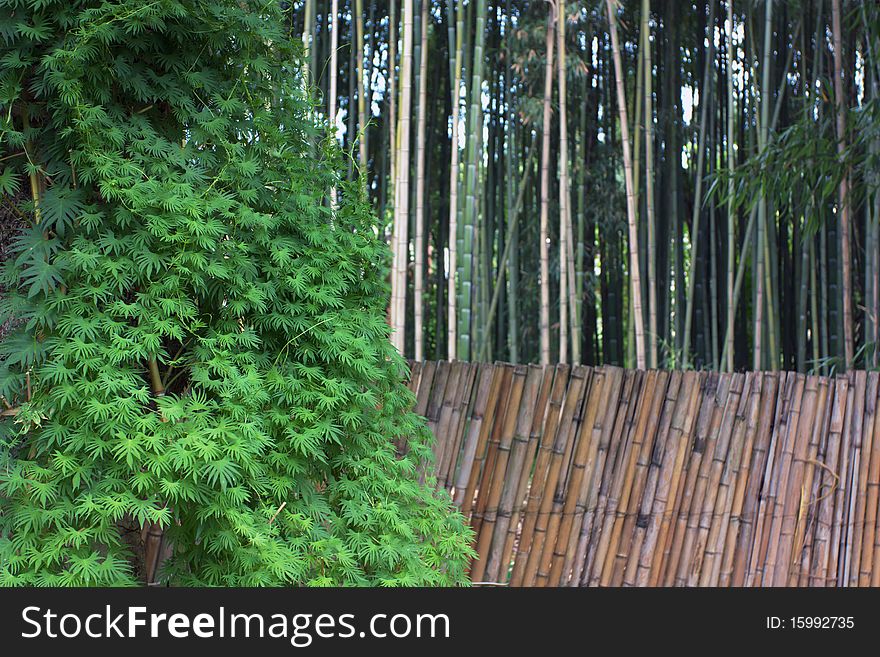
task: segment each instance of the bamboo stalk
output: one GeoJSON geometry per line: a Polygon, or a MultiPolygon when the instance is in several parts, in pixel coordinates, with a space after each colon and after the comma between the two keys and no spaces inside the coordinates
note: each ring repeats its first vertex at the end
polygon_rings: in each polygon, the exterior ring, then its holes
{"type": "Polygon", "coordinates": [[[528,567],[531,560],[536,569],[536,554],[543,546],[543,528],[538,532],[538,523],[550,468],[550,463],[557,437],[559,425],[559,418],[569,379],[569,368],[565,365],[556,365],[555,375],[541,435],[528,497],[523,515],[523,524],[520,536],[519,552],[523,554],[525,558],[518,558],[514,566],[510,581],[511,586],[533,585],[535,577],[533,571],[528,567]],[[534,544],[539,546],[532,550],[534,544]]]}
{"type": "Polygon", "coordinates": [[[752,574],[754,586],[770,585],[773,577],[765,577],[775,566],[775,550],[776,544],[773,540],[772,533],[775,512],[778,503],[779,489],[779,480],[784,467],[788,464],[786,458],[786,444],[791,435],[792,400],[798,389],[796,376],[792,373],[787,373],[780,379],[780,392],[777,404],[777,417],[773,430],[765,475],[765,487],[762,491],[756,524],[755,544],[753,548],[752,574]]]}
{"type": "Polygon", "coordinates": [[[877,586],[873,582],[873,574],[875,570],[880,570],[875,566],[876,550],[878,535],[877,529],[878,509],[878,489],[880,489],[880,413],[876,412],[877,397],[873,396],[868,399],[875,407],[874,423],[871,429],[870,457],[865,482],[866,493],[865,502],[865,522],[862,547],[861,564],[858,581],[858,586],[877,586]]]}
{"type": "MultiPolygon", "coordinates": [[[[683,573],[688,586],[697,586],[700,582],[700,576],[704,567],[711,530],[715,520],[716,503],[720,494],[724,492],[721,483],[723,468],[728,459],[736,415],[744,389],[744,375],[739,372],[730,377],[730,383],[723,404],[717,404],[716,415],[719,429],[715,432],[714,449],[706,454],[710,459],[704,458],[697,481],[698,497],[701,503],[697,511],[696,528],[690,553],[690,562],[683,573]]],[[[686,550],[691,543],[685,542],[686,550]]],[[[712,563],[708,565],[711,570],[712,563]]]]}
{"type": "Polygon", "coordinates": [[[517,451],[511,458],[523,462],[520,468],[520,477],[514,495],[514,506],[510,521],[502,562],[506,564],[511,562],[514,551],[518,560],[521,556],[523,563],[527,558],[527,550],[522,550],[524,539],[520,525],[528,500],[530,486],[532,482],[531,476],[536,466],[537,448],[541,439],[543,425],[554,379],[554,369],[549,366],[542,366],[541,385],[535,404],[531,423],[526,441],[516,441],[514,446],[517,451]]]}
{"type": "Polygon", "coordinates": [[[818,501],[817,526],[813,546],[814,555],[810,575],[810,585],[824,587],[830,583],[828,572],[830,560],[833,517],[836,492],[840,482],[839,468],[839,459],[841,438],[844,426],[849,385],[846,377],[837,377],[834,387],[834,395],[828,432],[828,441],[824,464],[826,469],[823,473],[822,495],[818,501]]]}
{"type": "MultiPolygon", "coordinates": [[[[626,584],[626,573],[633,577],[644,538],[647,517],[644,511],[648,499],[653,502],[657,479],[656,470],[659,465],[658,458],[665,447],[673,417],[672,409],[676,403],[680,390],[682,374],[674,371],[671,375],[661,376],[654,394],[646,399],[645,412],[637,430],[647,430],[647,435],[641,438],[638,447],[634,443],[624,479],[633,479],[639,473],[636,495],[631,495],[629,490],[621,501],[627,504],[626,518],[618,518],[617,526],[609,527],[610,538],[602,567],[594,567],[593,582],[601,586],[626,584]]],[[[599,553],[597,557],[597,564],[603,555],[599,553]]]]}
{"type": "MultiPolygon", "coordinates": [[[[515,433],[518,413],[513,411],[520,409],[528,367],[524,366],[517,366],[513,369],[507,404],[507,409],[497,442],[493,441],[495,454],[492,460],[491,469],[487,468],[488,477],[484,477],[484,485],[481,485],[481,496],[485,489],[486,502],[476,548],[478,556],[472,565],[471,579],[482,581],[487,573],[490,581],[496,581],[501,567],[499,563],[503,543],[493,540],[498,519],[499,504],[502,496],[511,447],[515,433]]],[[[506,536],[506,526],[504,526],[501,536],[506,536]]]]}
{"type": "Polygon", "coordinates": [[[609,30],[612,43],[612,53],[614,65],[619,122],[623,154],[627,207],[627,216],[629,236],[630,282],[636,353],[636,365],[638,369],[646,369],[645,335],[642,304],[640,266],[639,262],[639,246],[632,164],[630,149],[630,140],[625,96],[624,75],[617,26],[615,4],[614,0],[606,0],[607,17],[609,22],[609,30]]]}
{"type": "MultiPolygon", "coordinates": [[[[584,382],[583,376],[577,376],[579,370],[571,370],[569,382],[561,408],[554,415],[554,429],[552,441],[547,456],[546,474],[544,478],[542,490],[534,493],[540,499],[534,523],[534,535],[532,539],[523,577],[523,583],[527,586],[541,586],[546,584],[549,556],[552,552],[553,546],[547,547],[551,512],[554,504],[554,493],[560,476],[561,462],[571,434],[571,421],[576,406],[579,402],[584,382]],[[548,552],[548,559],[544,560],[542,555],[548,552]]],[[[550,435],[545,429],[545,440],[550,440],[550,435]]],[[[567,366],[564,371],[568,374],[567,366]]]]}
{"type": "Polygon", "coordinates": [[[822,479],[824,474],[828,469],[824,463],[827,455],[827,451],[833,389],[827,379],[820,377],[815,430],[812,442],[816,447],[812,460],[807,461],[810,476],[809,485],[805,485],[803,489],[807,504],[802,536],[796,539],[795,545],[801,550],[800,567],[796,577],[790,578],[790,585],[809,586],[811,572],[815,551],[815,540],[819,524],[819,504],[823,498],[822,479]]]}
{"type": "MultiPolygon", "coordinates": [[[[554,15],[552,11],[548,14],[546,33],[545,58],[546,56],[543,105],[540,193],[540,233],[539,242],[540,264],[540,318],[539,322],[540,340],[540,363],[547,365],[550,361],[550,285],[549,262],[549,186],[551,107],[553,76],[554,28],[554,15]]],[[[559,362],[566,362],[561,357],[559,362]]]]}
{"type": "Polygon", "coordinates": [[[595,464],[590,468],[592,472],[587,489],[583,494],[584,512],[576,550],[576,560],[582,564],[581,569],[582,573],[578,579],[582,585],[587,585],[592,563],[593,548],[597,538],[594,531],[598,510],[598,498],[610,444],[619,402],[625,382],[625,372],[619,368],[606,367],[604,374],[604,385],[598,403],[598,408],[605,411],[597,414],[592,427],[584,426],[591,431],[591,447],[587,457],[587,463],[595,464]]]}
{"type": "Polygon", "coordinates": [[[835,490],[829,552],[828,557],[828,579],[837,586],[842,586],[842,567],[845,562],[846,522],[846,509],[847,485],[849,480],[851,447],[851,429],[853,414],[855,388],[851,379],[849,379],[843,429],[841,434],[838,471],[837,469],[838,484],[835,490]]]}
{"type": "Polygon", "coordinates": [[[703,554],[700,565],[695,576],[701,587],[716,586],[720,577],[724,548],[734,500],[733,489],[738,471],[742,461],[746,427],[746,415],[751,397],[749,387],[752,382],[752,376],[739,374],[742,381],[738,400],[733,399],[733,394],[728,395],[728,408],[733,410],[732,417],[725,418],[727,425],[722,424],[721,433],[728,436],[726,446],[721,442],[717,443],[710,485],[715,491],[713,505],[710,495],[704,508],[712,508],[711,517],[703,520],[703,554]]]}
{"type": "Polygon", "coordinates": [[[417,394],[419,388],[421,373],[424,363],[420,362],[409,362],[410,370],[410,375],[407,381],[407,387],[414,395],[417,394]]]}
{"type": "Polygon", "coordinates": [[[681,512],[684,495],[683,491],[684,477],[687,471],[691,454],[690,448],[696,428],[705,373],[685,372],[683,386],[689,390],[689,396],[679,395],[679,405],[673,418],[671,436],[675,457],[667,458],[661,470],[654,503],[657,510],[645,534],[638,563],[635,582],[641,585],[658,586],[670,559],[671,544],[673,540],[672,522],[681,512]]]}
{"type": "Polygon", "coordinates": [[[774,586],[787,586],[792,576],[792,564],[797,558],[800,547],[796,542],[801,531],[799,527],[804,509],[803,495],[804,479],[806,472],[805,464],[808,458],[813,458],[810,453],[816,409],[817,381],[814,376],[802,379],[803,375],[798,375],[798,380],[803,386],[802,398],[798,404],[799,409],[797,427],[792,429],[794,441],[790,446],[790,464],[787,478],[780,482],[780,486],[785,486],[781,507],[781,516],[777,524],[779,528],[777,544],[776,566],[770,583],[774,586]]]}
{"type": "Polygon", "coordinates": [[[646,188],[645,192],[646,210],[648,265],[647,277],[648,281],[648,309],[649,319],[648,342],[648,366],[658,367],[657,342],[658,338],[657,321],[657,295],[656,278],[657,272],[655,211],[654,210],[654,159],[653,72],[650,37],[650,0],[642,0],[641,18],[642,22],[644,54],[644,81],[645,87],[644,100],[645,142],[646,188]]]}
{"type": "MultiPolygon", "coordinates": [[[[845,169],[839,185],[838,195],[840,253],[842,264],[842,284],[845,369],[853,366],[854,350],[851,271],[850,240],[850,199],[848,171],[845,169]]],[[[846,148],[846,115],[843,80],[843,38],[841,20],[841,0],[832,0],[832,28],[834,75],[834,90],[836,113],[837,150],[839,158],[843,161],[846,148]]],[[[842,161],[841,166],[847,166],[842,161]]]]}
{"type": "Polygon", "coordinates": [[[420,52],[418,93],[416,156],[415,225],[414,262],[414,356],[416,360],[422,360],[424,356],[424,340],[423,313],[425,230],[425,202],[426,198],[425,159],[427,102],[428,46],[428,25],[429,19],[428,8],[429,0],[421,0],[420,52]]]}
{"type": "Polygon", "coordinates": [[[594,393],[592,387],[585,401],[584,416],[581,425],[576,449],[573,453],[570,474],[567,484],[567,496],[562,511],[562,518],[550,578],[561,586],[573,581],[576,586],[581,573],[572,573],[573,558],[576,553],[580,534],[584,527],[587,505],[591,505],[591,512],[595,510],[595,498],[590,499],[590,492],[594,484],[606,469],[606,464],[601,457],[602,431],[596,431],[597,417],[602,410],[602,399],[608,392],[608,381],[603,373],[594,376],[591,386],[604,386],[594,393]]]}
{"type": "Polygon", "coordinates": [[[848,569],[849,573],[849,586],[858,586],[861,573],[860,567],[863,538],[863,534],[866,530],[865,510],[867,502],[867,482],[869,474],[870,458],[873,436],[874,419],[878,390],[877,372],[867,373],[863,371],[858,371],[855,376],[867,379],[863,400],[863,420],[860,424],[859,438],[854,445],[855,457],[859,465],[857,478],[853,482],[851,489],[855,500],[854,514],[850,519],[850,523],[852,538],[852,560],[848,569]]]}
{"type": "Polygon", "coordinates": [[[577,382],[574,386],[570,384],[565,404],[560,420],[560,426],[565,432],[566,440],[559,451],[554,451],[548,482],[555,480],[555,487],[545,489],[545,494],[551,494],[552,504],[546,529],[542,554],[540,558],[536,584],[540,586],[558,586],[558,580],[552,579],[555,564],[559,561],[560,557],[557,547],[562,520],[562,515],[570,462],[573,455],[579,421],[579,409],[583,408],[584,396],[589,392],[591,380],[591,371],[582,366],[574,366],[571,372],[571,382],[577,382]]]}
{"type": "Polygon", "coordinates": [[[498,492],[497,520],[488,555],[488,561],[485,577],[492,581],[505,581],[508,575],[509,561],[508,542],[514,507],[518,502],[517,498],[523,468],[526,463],[524,447],[528,442],[539,389],[543,376],[543,368],[536,366],[521,366],[521,371],[525,370],[522,392],[517,406],[518,412],[510,415],[516,419],[507,449],[507,461],[498,492]]]}
{"type": "Polygon", "coordinates": [[[861,528],[858,528],[859,534],[856,533],[855,519],[857,500],[857,490],[861,459],[862,435],[862,419],[864,412],[866,377],[866,372],[862,371],[850,372],[851,382],[854,378],[854,403],[849,431],[850,437],[850,445],[849,466],[846,479],[843,515],[845,526],[841,539],[842,561],[838,578],[839,586],[850,586],[850,573],[853,561],[853,551],[854,539],[860,538],[861,528]]]}
{"type": "Polygon", "coordinates": [[[700,530],[703,505],[707,489],[715,446],[719,438],[719,428],[723,418],[726,401],[731,384],[730,378],[726,377],[719,379],[713,396],[708,399],[704,396],[704,402],[709,402],[705,419],[705,437],[701,440],[698,433],[696,452],[699,447],[701,458],[691,460],[693,483],[688,488],[693,491],[686,521],[683,528],[681,548],[676,554],[677,560],[674,583],[679,586],[685,585],[692,577],[692,561],[697,550],[697,541],[700,530]]]}
{"type": "MultiPolygon", "coordinates": [[[[447,273],[447,341],[448,357],[451,361],[457,357],[457,296],[456,275],[458,264],[457,254],[458,232],[459,150],[459,129],[461,74],[463,59],[464,11],[460,8],[455,16],[455,44],[454,71],[451,94],[452,117],[451,122],[449,228],[449,259],[447,273]]],[[[448,8],[450,26],[452,23],[452,16],[455,12],[455,2],[449,0],[448,8]]]]}
{"type": "Polygon", "coordinates": [[[368,131],[366,93],[364,81],[366,72],[367,57],[364,48],[364,17],[363,0],[355,0],[356,41],[357,53],[355,58],[357,78],[357,90],[358,100],[357,104],[358,114],[358,130],[359,162],[363,184],[362,192],[366,194],[368,175],[368,131]]]}
{"type": "Polygon", "coordinates": [[[612,528],[628,455],[632,448],[635,417],[637,412],[640,388],[647,373],[639,371],[627,373],[617,404],[617,413],[610,434],[602,434],[610,436],[608,441],[600,439],[597,448],[597,460],[603,463],[601,473],[594,478],[590,497],[595,500],[591,521],[590,557],[586,565],[591,577],[587,584],[594,585],[601,583],[601,576],[606,557],[611,551],[612,528]]]}
{"type": "Polygon", "coordinates": [[[768,460],[770,456],[772,439],[771,431],[776,415],[780,390],[780,378],[776,375],[771,373],[762,375],[762,397],[757,430],[744,496],[741,514],[741,528],[736,544],[731,581],[731,585],[737,587],[745,586],[747,578],[751,579],[752,556],[754,549],[754,539],[757,529],[757,514],[759,509],[762,475],[766,470],[768,460]]]}
{"type": "MultiPolygon", "coordinates": [[[[409,241],[408,236],[409,219],[410,139],[412,79],[413,33],[413,5],[416,0],[403,0],[403,42],[401,55],[400,88],[400,102],[397,131],[398,145],[392,139],[392,153],[397,152],[396,170],[394,184],[394,212],[391,311],[392,343],[400,353],[404,353],[406,321],[406,301],[409,241]]],[[[389,65],[393,67],[393,60],[389,65]]]]}
{"type": "Polygon", "coordinates": [[[491,493],[491,482],[494,471],[497,454],[505,424],[513,372],[513,368],[508,365],[497,364],[502,370],[502,379],[499,390],[498,403],[496,407],[496,415],[483,452],[476,458],[474,471],[477,495],[474,503],[471,524],[478,542],[480,535],[481,527],[491,493]]]}
{"type": "MultiPolygon", "coordinates": [[[[572,363],[580,364],[580,321],[576,299],[575,270],[570,202],[569,165],[568,154],[566,46],[565,40],[566,6],[565,0],[556,0],[557,9],[558,79],[559,129],[559,183],[560,245],[560,327],[561,335],[568,331],[568,314],[571,316],[570,334],[572,363]]],[[[560,349],[563,354],[567,348],[566,340],[560,339],[560,349]]],[[[567,359],[560,357],[562,363],[567,359]]]]}
{"type": "Polygon", "coordinates": [[[437,436],[434,449],[435,459],[435,474],[438,486],[445,489],[448,484],[448,471],[450,462],[457,457],[460,444],[460,436],[458,432],[458,417],[464,394],[470,392],[469,380],[470,374],[470,364],[457,361],[452,364],[449,378],[444,393],[444,397],[440,410],[435,436],[437,436]]]}
{"type": "Polygon", "coordinates": [[[732,476],[734,485],[726,535],[724,541],[718,577],[718,586],[730,586],[735,576],[735,563],[737,539],[741,532],[744,522],[749,479],[753,458],[759,458],[761,451],[755,448],[760,419],[762,395],[766,393],[765,378],[762,373],[750,373],[748,407],[745,420],[745,438],[741,441],[736,441],[734,445],[741,444],[741,461],[732,476]]]}
{"type": "Polygon", "coordinates": [[[672,372],[672,384],[668,372],[649,372],[650,378],[646,381],[642,407],[635,430],[632,448],[624,472],[619,494],[619,503],[611,505],[616,509],[614,523],[610,530],[609,548],[599,581],[600,586],[621,586],[629,554],[638,550],[638,540],[633,537],[633,532],[639,529],[637,525],[638,504],[643,492],[656,434],[660,422],[663,405],[667,398],[667,387],[679,387],[678,372],[672,372]]]}
{"type": "MultiPolygon", "coordinates": [[[[656,582],[665,586],[671,586],[676,583],[676,576],[688,527],[697,479],[706,448],[715,400],[721,378],[715,373],[708,373],[701,383],[693,439],[686,470],[680,480],[678,510],[675,516],[674,527],[669,527],[666,544],[663,549],[663,563],[662,574],[656,575],[656,582]]],[[[628,576],[630,583],[635,580],[630,566],[628,576]]]]}
{"type": "Polygon", "coordinates": [[[458,480],[455,501],[464,515],[469,518],[473,504],[481,465],[484,459],[489,438],[496,416],[496,409],[500,399],[506,370],[486,363],[481,382],[481,391],[486,389],[485,382],[488,377],[492,381],[484,398],[479,391],[462,460],[461,472],[458,480]]]}
{"type": "MultiPolygon", "coordinates": [[[[811,499],[816,499],[817,491],[814,483],[817,479],[816,474],[816,466],[821,440],[821,430],[827,423],[827,381],[815,378],[814,383],[817,390],[815,420],[806,426],[810,437],[803,463],[803,479],[799,487],[798,506],[794,536],[792,543],[792,557],[788,560],[789,574],[786,585],[793,586],[804,580],[809,570],[809,561],[808,557],[810,550],[806,536],[815,516],[811,499]]],[[[810,384],[810,379],[808,379],[808,389],[810,384]]]]}

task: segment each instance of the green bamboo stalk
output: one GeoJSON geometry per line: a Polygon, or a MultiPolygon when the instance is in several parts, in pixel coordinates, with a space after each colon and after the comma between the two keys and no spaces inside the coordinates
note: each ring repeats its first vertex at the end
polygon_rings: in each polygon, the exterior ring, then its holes
{"type": "Polygon", "coordinates": [[[473,62],[471,70],[470,104],[468,112],[469,125],[468,138],[468,159],[465,186],[464,227],[464,238],[462,254],[462,292],[458,328],[458,343],[457,354],[459,359],[469,360],[471,351],[471,325],[472,301],[471,294],[475,237],[474,233],[477,228],[478,210],[476,194],[479,182],[478,168],[482,160],[479,142],[483,120],[481,99],[483,72],[483,61],[487,7],[486,0],[476,0],[476,25],[473,47],[473,62]]]}
{"type": "MultiPolygon", "coordinates": [[[[776,323],[772,282],[771,278],[772,262],[770,255],[770,237],[768,209],[768,200],[766,194],[762,193],[759,209],[758,241],[759,247],[762,251],[759,258],[758,276],[763,278],[759,284],[759,305],[762,297],[766,297],[766,322],[762,323],[756,318],[756,336],[765,326],[769,343],[767,357],[771,370],[778,369],[778,356],[776,352],[776,323]]],[[[761,83],[761,98],[760,121],[758,136],[759,140],[759,151],[763,153],[767,149],[769,139],[770,83],[770,61],[772,47],[771,40],[773,29],[773,0],[765,0],[764,38],[761,83]]],[[[762,357],[761,349],[757,348],[756,353],[755,369],[759,369],[762,357]]],[[[756,317],[760,317],[762,308],[757,310],[756,317]]]]}

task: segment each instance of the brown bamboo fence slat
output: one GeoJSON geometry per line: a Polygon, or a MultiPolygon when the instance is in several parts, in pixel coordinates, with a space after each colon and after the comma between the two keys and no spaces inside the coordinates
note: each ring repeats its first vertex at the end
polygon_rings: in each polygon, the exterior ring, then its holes
{"type": "Polygon", "coordinates": [[[476,556],[469,571],[474,582],[522,586],[880,586],[880,374],[857,371],[831,378],[782,372],[721,374],[704,372],[627,371],[616,367],[552,366],[427,361],[411,364],[410,390],[435,439],[433,472],[434,484],[447,489],[474,529],[476,556]]]}

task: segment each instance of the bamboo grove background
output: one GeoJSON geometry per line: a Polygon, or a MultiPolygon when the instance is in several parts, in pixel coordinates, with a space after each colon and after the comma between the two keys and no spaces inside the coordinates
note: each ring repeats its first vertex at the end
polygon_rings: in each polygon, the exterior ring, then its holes
{"type": "Polygon", "coordinates": [[[417,396],[416,412],[425,415],[437,438],[435,473],[475,528],[477,557],[470,572],[473,582],[531,586],[880,586],[880,526],[877,519],[880,484],[880,415],[877,410],[879,373],[858,371],[832,377],[779,372],[732,373],[624,370],[613,366],[525,365],[429,362],[413,363],[410,387],[417,396]]]}
{"type": "Polygon", "coordinates": [[[288,4],[291,31],[304,39],[318,102],[350,157],[350,180],[361,174],[393,251],[389,315],[395,343],[410,358],[555,362],[732,370],[757,369],[829,373],[849,367],[874,367],[880,312],[880,195],[878,191],[878,59],[880,11],[876,3],[845,0],[616,0],[564,1],[305,0],[288,4]]]}

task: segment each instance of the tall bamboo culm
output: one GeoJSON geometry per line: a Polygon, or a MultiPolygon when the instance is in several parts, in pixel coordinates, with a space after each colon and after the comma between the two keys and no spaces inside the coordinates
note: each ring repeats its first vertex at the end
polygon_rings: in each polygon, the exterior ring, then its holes
{"type": "Polygon", "coordinates": [[[393,254],[391,307],[392,342],[399,352],[404,353],[406,322],[406,301],[409,241],[408,236],[409,216],[410,136],[412,93],[413,13],[413,4],[416,0],[403,0],[403,35],[401,57],[400,88],[400,103],[398,121],[397,171],[395,185],[393,254]]]}
{"type": "Polygon", "coordinates": [[[617,28],[615,4],[614,0],[606,0],[606,7],[612,46],[620,130],[623,155],[627,205],[627,215],[629,239],[630,285],[632,305],[632,312],[635,336],[636,364],[638,369],[646,369],[645,335],[642,305],[641,280],[639,258],[639,242],[634,193],[632,160],[630,150],[629,132],[622,60],[617,28]]]}
{"type": "Polygon", "coordinates": [[[448,258],[447,271],[447,352],[449,360],[455,360],[457,353],[457,298],[456,275],[458,264],[457,252],[458,236],[458,213],[459,207],[458,196],[460,184],[459,177],[459,140],[460,96],[463,40],[464,32],[464,8],[456,8],[454,0],[448,0],[448,8],[447,15],[450,26],[455,19],[455,50],[452,76],[451,103],[450,181],[448,258]]]}
{"type": "MultiPolygon", "coordinates": [[[[556,22],[557,28],[559,121],[560,131],[559,155],[560,269],[560,308],[565,308],[566,318],[560,312],[560,327],[565,326],[570,315],[571,361],[576,364],[581,363],[581,327],[580,306],[577,295],[575,258],[574,257],[574,237],[572,226],[571,197],[569,163],[569,145],[567,111],[567,82],[565,29],[566,17],[566,0],[556,0],[558,9],[556,22]]],[[[565,341],[561,339],[560,350],[565,341]]]]}
{"type": "Polygon", "coordinates": [[[555,17],[551,7],[547,20],[545,55],[546,56],[543,107],[542,142],[540,193],[540,319],[539,327],[540,335],[540,360],[542,364],[549,364],[551,359],[550,346],[550,292],[549,239],[550,151],[551,108],[553,77],[554,29],[555,17]]]}
{"type": "Polygon", "coordinates": [[[420,70],[418,96],[416,175],[416,193],[414,261],[414,352],[416,360],[422,360],[424,352],[423,302],[424,286],[425,215],[425,157],[427,102],[428,24],[429,17],[428,8],[429,0],[421,0],[421,29],[420,70]]]}

